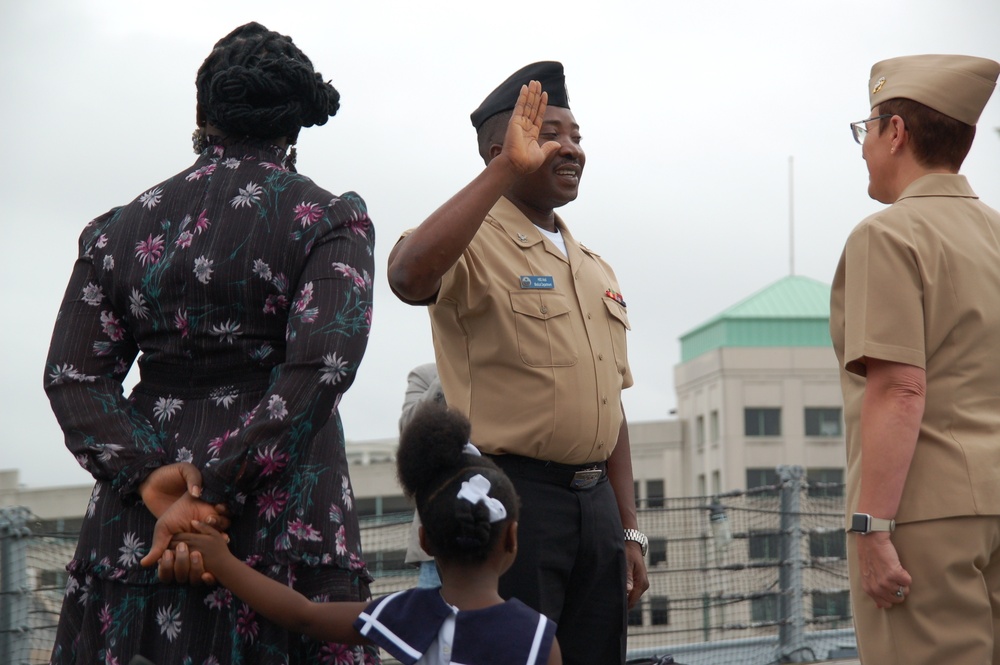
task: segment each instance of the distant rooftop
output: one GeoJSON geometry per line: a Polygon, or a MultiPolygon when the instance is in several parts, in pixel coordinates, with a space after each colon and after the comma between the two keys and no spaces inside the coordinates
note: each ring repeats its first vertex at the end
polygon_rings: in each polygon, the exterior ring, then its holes
{"type": "Polygon", "coordinates": [[[714,349],[732,347],[793,347],[832,346],[829,331],[829,312],[830,286],[810,278],[792,275],[781,279],[727,309],[713,318],[681,336],[681,362],[686,362],[714,349]]]}

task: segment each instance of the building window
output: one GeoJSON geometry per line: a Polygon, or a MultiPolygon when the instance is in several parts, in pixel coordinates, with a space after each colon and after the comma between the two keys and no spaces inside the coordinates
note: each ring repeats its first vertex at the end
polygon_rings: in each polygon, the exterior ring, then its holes
{"type": "Polygon", "coordinates": [[[413,513],[413,508],[409,501],[402,495],[391,495],[387,496],[383,496],[360,498],[356,498],[355,503],[355,511],[358,517],[368,517],[379,516],[398,513],[413,513]]]}
{"type": "Polygon", "coordinates": [[[812,596],[813,618],[832,617],[847,619],[851,616],[850,612],[849,591],[826,592],[812,591],[812,596]]]}
{"type": "Polygon", "coordinates": [[[842,435],[842,410],[839,408],[805,408],[805,435],[811,437],[838,437],[842,435]]]}
{"type": "Polygon", "coordinates": [[[814,531],[809,533],[809,544],[810,556],[814,558],[827,558],[846,559],[846,534],[841,528],[827,531],[814,531]]]}
{"type": "Polygon", "coordinates": [[[710,412],[709,431],[710,443],[718,443],[720,437],[719,422],[719,413],[717,409],[710,412]]]}
{"type": "Polygon", "coordinates": [[[413,508],[412,504],[402,495],[381,496],[381,514],[385,515],[412,512],[413,508]]]}
{"type": "Polygon", "coordinates": [[[762,531],[751,531],[748,536],[749,552],[749,558],[757,560],[778,560],[780,557],[780,533],[776,531],[762,531]]]}
{"type": "Polygon", "coordinates": [[[777,472],[774,468],[748,468],[746,471],[746,487],[748,491],[763,487],[774,488],[763,491],[754,492],[755,496],[777,497],[779,491],[777,487],[780,483],[777,472]]]}
{"type": "Polygon", "coordinates": [[[406,549],[399,549],[397,550],[386,550],[370,552],[366,551],[366,560],[369,568],[373,575],[377,577],[381,575],[395,575],[415,573],[415,569],[405,564],[406,549]]]}
{"type": "Polygon", "coordinates": [[[378,515],[378,503],[376,497],[369,497],[367,498],[357,498],[355,502],[355,511],[358,517],[366,517],[378,515]]]}
{"type": "Polygon", "coordinates": [[[696,435],[696,443],[699,449],[703,447],[705,443],[705,421],[704,416],[700,415],[696,417],[695,425],[696,435]]]}
{"type": "Polygon", "coordinates": [[[668,560],[667,557],[667,540],[659,538],[650,538],[648,546],[648,565],[651,567],[661,563],[666,564],[668,560]]]}
{"type": "Polygon", "coordinates": [[[706,478],[705,474],[698,474],[697,478],[698,496],[707,496],[706,478]]]}
{"type": "Polygon", "coordinates": [[[663,480],[646,480],[646,506],[649,508],[662,508],[664,504],[665,489],[663,480]]]}
{"type": "Polygon", "coordinates": [[[643,604],[641,601],[628,611],[628,626],[643,626],[643,615],[642,608],[643,604]]]}
{"type": "Polygon", "coordinates": [[[68,574],[65,569],[41,569],[38,573],[37,590],[52,590],[61,591],[65,588],[68,581],[68,574]]]}
{"type": "Polygon", "coordinates": [[[669,598],[665,597],[655,596],[650,599],[651,619],[651,625],[669,625],[670,621],[670,613],[669,598]]]}
{"type": "Polygon", "coordinates": [[[84,520],[81,516],[80,518],[60,518],[49,520],[38,520],[31,524],[30,527],[34,535],[63,534],[79,534],[84,520]]]}
{"type": "Polygon", "coordinates": [[[812,498],[839,497],[843,496],[844,470],[841,468],[816,468],[807,470],[808,496],[812,498]]]}
{"type": "Polygon", "coordinates": [[[636,508],[638,509],[642,508],[642,504],[640,492],[640,482],[637,480],[633,480],[633,494],[636,508]]]}
{"type": "Polygon", "coordinates": [[[780,418],[781,412],[780,408],[745,408],[745,436],[750,437],[775,437],[781,435],[781,427],[780,418]]]}
{"type": "Polygon", "coordinates": [[[717,495],[721,493],[721,475],[719,470],[714,470],[711,475],[712,481],[712,491],[713,495],[717,495]]]}
{"type": "Polygon", "coordinates": [[[761,623],[777,621],[779,616],[779,596],[776,594],[768,594],[751,600],[751,617],[752,621],[761,623]]]}

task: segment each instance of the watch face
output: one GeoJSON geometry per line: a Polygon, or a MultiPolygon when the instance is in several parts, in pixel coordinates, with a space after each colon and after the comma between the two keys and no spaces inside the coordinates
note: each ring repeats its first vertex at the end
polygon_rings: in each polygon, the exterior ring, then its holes
{"type": "Polygon", "coordinates": [[[861,513],[856,513],[852,515],[851,530],[852,532],[867,533],[869,529],[869,516],[861,513]]]}

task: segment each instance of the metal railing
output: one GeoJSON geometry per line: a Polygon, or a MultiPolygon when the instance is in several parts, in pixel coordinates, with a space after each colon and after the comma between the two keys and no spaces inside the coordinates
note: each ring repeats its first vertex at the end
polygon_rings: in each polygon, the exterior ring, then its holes
{"type": "MultiPolygon", "coordinates": [[[[778,484],[714,496],[654,499],[638,507],[639,526],[651,540],[647,560],[650,588],[629,617],[629,658],[669,654],[686,665],[761,665],[812,662],[850,653],[855,648],[848,593],[845,535],[843,529],[843,485],[809,483],[800,467],[778,467],[778,484]]],[[[73,555],[77,533],[37,519],[26,508],[0,508],[0,664],[29,665],[48,662],[66,580],[65,565],[73,555]]],[[[362,543],[368,565],[376,579],[372,594],[381,595],[416,585],[417,572],[403,563],[411,516],[403,513],[362,519],[362,543]]]]}

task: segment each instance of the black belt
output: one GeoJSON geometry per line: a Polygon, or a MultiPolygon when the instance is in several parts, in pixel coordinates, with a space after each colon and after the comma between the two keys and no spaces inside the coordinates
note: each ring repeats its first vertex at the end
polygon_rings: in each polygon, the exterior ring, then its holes
{"type": "Polygon", "coordinates": [[[520,477],[549,483],[576,490],[590,489],[599,483],[607,474],[607,465],[606,461],[575,465],[564,464],[511,454],[486,455],[508,474],[520,477]]]}
{"type": "Polygon", "coordinates": [[[208,366],[191,364],[179,365],[155,362],[145,362],[139,361],[140,381],[134,389],[138,392],[156,395],[167,393],[177,397],[204,398],[221,388],[231,389],[235,392],[253,392],[266,390],[271,381],[271,368],[247,366],[208,366]]]}

